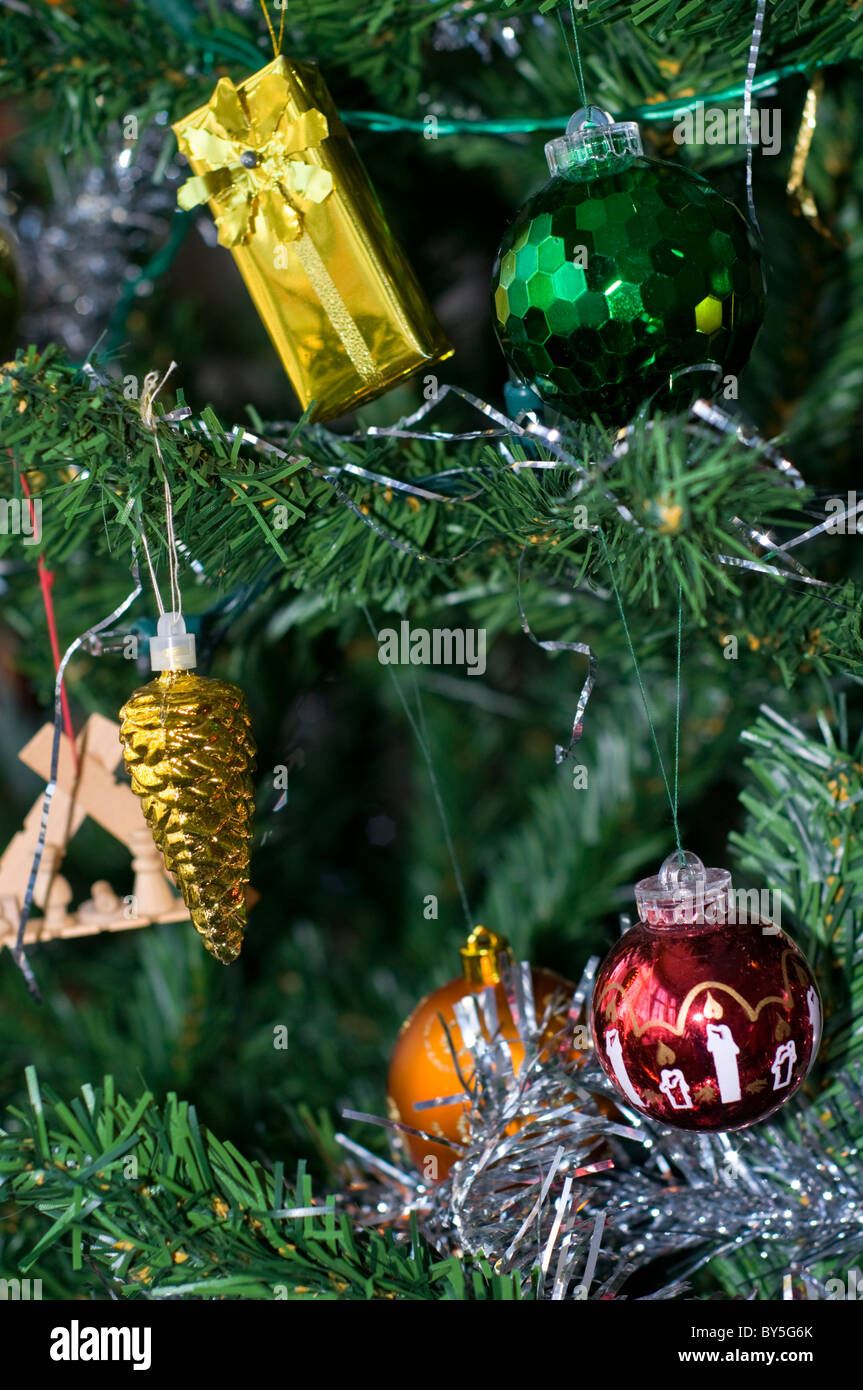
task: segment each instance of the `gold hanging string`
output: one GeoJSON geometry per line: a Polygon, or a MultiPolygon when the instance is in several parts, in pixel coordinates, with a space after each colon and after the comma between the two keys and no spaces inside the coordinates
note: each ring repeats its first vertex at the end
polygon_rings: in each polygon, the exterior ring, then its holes
{"type": "Polygon", "coordinates": [[[278,39],[277,39],[269,13],[267,4],[267,0],[261,0],[261,5],[274,50],[274,57],[278,58],[281,52],[287,6],[287,0],[282,0],[280,8],[280,21],[278,39]]]}

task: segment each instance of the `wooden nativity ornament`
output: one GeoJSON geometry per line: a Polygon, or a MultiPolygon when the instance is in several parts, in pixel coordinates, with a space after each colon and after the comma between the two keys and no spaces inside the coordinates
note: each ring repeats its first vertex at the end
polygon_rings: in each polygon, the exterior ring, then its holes
{"type": "MultiPolygon", "coordinates": [[[[139,802],[128,784],[116,780],[114,774],[121,757],[118,724],[94,713],[76,740],[77,768],[68,736],[61,734],[56,786],[50,805],[43,852],[34,890],[34,905],[42,915],[30,914],[23,945],[146,926],[152,923],[188,920],[191,914],[170,881],[139,802]],[[129,849],[135,874],[132,894],[121,898],[104,879],[91,883],[91,897],[76,907],[72,903],[72,889],[60,872],[67,845],[88,815],[129,849]]],[[[22,908],[38,842],[45,794],[41,792],[25,821],[0,858],[0,946],[14,947],[22,908]]],[[[54,725],[45,724],[19,753],[20,760],[47,781],[50,776],[54,725]]]]}

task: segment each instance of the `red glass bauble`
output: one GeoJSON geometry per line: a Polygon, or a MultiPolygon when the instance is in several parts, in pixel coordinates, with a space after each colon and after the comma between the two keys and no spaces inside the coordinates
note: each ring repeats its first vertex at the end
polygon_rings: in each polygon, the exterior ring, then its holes
{"type": "Polygon", "coordinates": [[[820,1041],[821,1003],[816,983],[803,953],[776,924],[752,912],[740,900],[753,896],[732,891],[727,870],[705,868],[695,856],[672,854],[658,874],[635,886],[641,920],[614,945],[597,974],[592,1005],[592,1026],[596,1053],[605,1072],[626,1101],[661,1122],[685,1129],[708,1131],[738,1129],[769,1117],[798,1089],[813,1061],[820,1041]]]}

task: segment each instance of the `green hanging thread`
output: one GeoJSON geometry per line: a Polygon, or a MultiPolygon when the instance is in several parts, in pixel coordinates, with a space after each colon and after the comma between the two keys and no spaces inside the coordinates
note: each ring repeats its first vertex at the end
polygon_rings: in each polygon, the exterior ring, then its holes
{"type": "Polygon", "coordinates": [[[567,33],[562,11],[559,7],[556,12],[567,53],[578,85],[582,107],[587,109],[589,104],[587,99],[574,5],[574,0],[569,0],[569,7],[572,26],[572,42],[567,33]]]}
{"type": "Polygon", "coordinates": [[[680,862],[685,862],[678,821],[679,779],[679,758],[682,622],[682,583],[678,589],[678,611],[677,634],[674,781],[673,793],[667,775],[655,726],[652,718],[631,635],[604,534],[600,528],[598,534],[604,557],[606,561],[624,632],[640,691],[657,758],[671,809],[676,844],[680,862]]]}

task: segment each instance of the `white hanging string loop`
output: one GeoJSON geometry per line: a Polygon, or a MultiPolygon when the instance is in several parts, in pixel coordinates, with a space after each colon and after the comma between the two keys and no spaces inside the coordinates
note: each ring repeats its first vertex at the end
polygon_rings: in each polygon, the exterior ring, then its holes
{"type": "MultiPolygon", "coordinates": [[[[172,496],[158,433],[158,423],[153,407],[157,396],[176,367],[174,360],[160,380],[158,370],[146,374],[141,392],[140,413],[143,424],[153,433],[154,445],[162,470],[164,488],[171,612],[182,616],[182,600],[179,581],[179,557],[174,528],[172,496]]],[[[160,616],[164,615],[165,610],[157,582],[143,523],[141,525],[141,539],[160,616]]]]}

